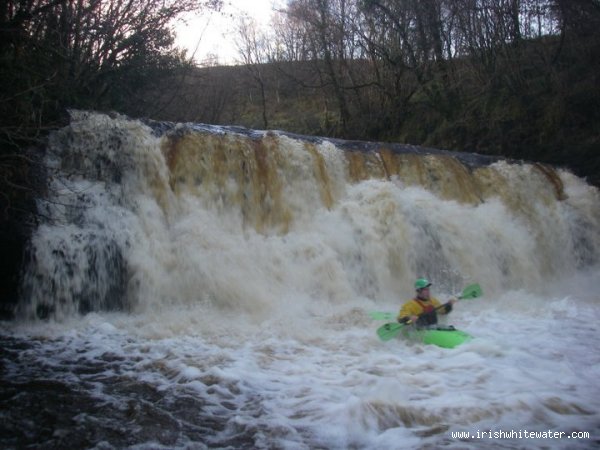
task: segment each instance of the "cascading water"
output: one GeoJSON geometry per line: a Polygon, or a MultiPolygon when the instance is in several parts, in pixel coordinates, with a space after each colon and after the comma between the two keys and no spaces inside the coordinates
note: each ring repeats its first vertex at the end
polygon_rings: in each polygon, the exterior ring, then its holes
{"type": "Polygon", "coordinates": [[[42,389],[50,399],[62,393],[72,409],[60,410],[55,424],[19,425],[2,444],[18,446],[34,443],[57,448],[68,442],[78,448],[382,448],[478,447],[483,431],[588,432],[579,439],[496,439],[493,445],[516,449],[526,444],[560,448],[587,448],[599,439],[600,423],[600,350],[594,347],[599,335],[593,324],[599,317],[597,285],[600,260],[600,193],[569,172],[544,166],[403,146],[337,141],[225,127],[148,123],[95,113],[74,112],[71,125],[53,134],[48,147],[49,197],[39,200],[40,215],[48,219],[34,232],[17,320],[0,327],[5,349],[19,349],[19,358],[8,358],[3,377],[16,394],[25,391],[26,404],[11,415],[14,424],[33,406],[39,378],[57,384],[42,389]],[[473,281],[483,285],[484,298],[459,302],[447,320],[477,337],[458,349],[448,350],[398,340],[380,343],[368,310],[396,311],[412,294],[415,277],[431,278],[435,295],[443,300],[473,281]],[[474,438],[459,438],[451,433],[469,431],[474,438]]]}

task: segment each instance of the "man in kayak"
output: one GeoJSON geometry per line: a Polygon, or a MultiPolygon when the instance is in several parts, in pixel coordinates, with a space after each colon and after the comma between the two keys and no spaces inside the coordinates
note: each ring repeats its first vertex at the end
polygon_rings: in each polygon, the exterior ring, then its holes
{"type": "Polygon", "coordinates": [[[453,299],[443,305],[435,298],[430,296],[430,288],[431,284],[426,278],[419,278],[415,283],[416,295],[413,299],[407,302],[401,307],[397,320],[401,323],[415,323],[417,328],[422,328],[436,325],[438,320],[437,313],[446,314],[452,311],[452,305],[457,301],[453,299]]]}

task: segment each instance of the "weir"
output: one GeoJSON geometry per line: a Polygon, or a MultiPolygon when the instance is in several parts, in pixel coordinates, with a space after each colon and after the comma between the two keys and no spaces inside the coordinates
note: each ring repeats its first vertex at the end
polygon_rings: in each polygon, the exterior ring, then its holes
{"type": "Polygon", "coordinates": [[[110,310],[139,311],[202,303],[212,307],[269,311],[290,291],[315,301],[338,302],[348,297],[374,299],[410,294],[415,276],[434,278],[439,290],[456,293],[466,281],[483,280],[490,291],[523,286],[542,289],[545,282],[597,265],[600,259],[600,198],[598,190],[565,170],[538,164],[396,144],[357,142],[294,135],[289,133],[191,124],[156,123],[90,112],[73,111],[71,124],[55,133],[48,143],[47,160],[50,173],[47,198],[39,199],[39,212],[46,218],[33,235],[18,314],[25,318],[48,317],[62,318],[91,311],[110,310]]]}

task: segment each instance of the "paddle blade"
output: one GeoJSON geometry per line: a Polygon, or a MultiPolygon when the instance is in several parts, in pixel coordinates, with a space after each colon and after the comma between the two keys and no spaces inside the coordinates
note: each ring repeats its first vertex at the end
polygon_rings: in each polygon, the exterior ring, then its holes
{"type": "Polygon", "coordinates": [[[371,319],[378,320],[394,320],[396,316],[392,313],[384,312],[373,311],[368,313],[371,319]]]}
{"type": "Polygon", "coordinates": [[[482,294],[482,290],[479,284],[471,284],[464,289],[462,294],[459,297],[459,299],[471,299],[480,297],[482,294]]]}
{"type": "Polygon", "coordinates": [[[383,325],[377,329],[377,334],[382,341],[387,341],[393,338],[398,335],[403,326],[402,324],[398,323],[391,322],[383,325]]]}

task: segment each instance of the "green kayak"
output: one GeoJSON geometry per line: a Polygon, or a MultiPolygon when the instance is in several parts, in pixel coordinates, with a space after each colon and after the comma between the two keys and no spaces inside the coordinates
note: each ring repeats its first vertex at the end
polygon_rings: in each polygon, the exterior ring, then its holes
{"type": "Polygon", "coordinates": [[[430,344],[445,348],[454,348],[472,339],[473,337],[467,333],[453,328],[454,327],[437,327],[439,328],[420,330],[407,330],[402,333],[411,340],[419,341],[426,344],[430,344]]]}

